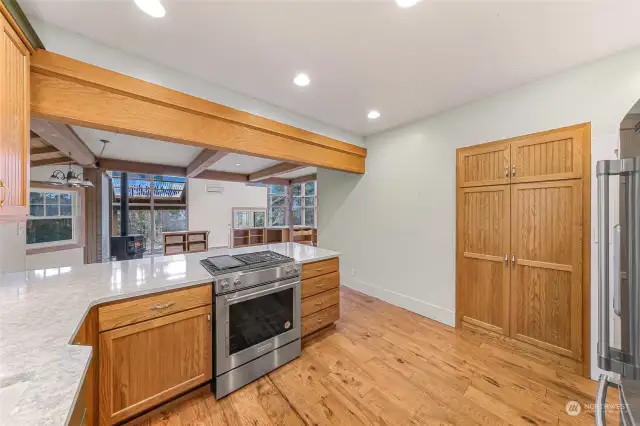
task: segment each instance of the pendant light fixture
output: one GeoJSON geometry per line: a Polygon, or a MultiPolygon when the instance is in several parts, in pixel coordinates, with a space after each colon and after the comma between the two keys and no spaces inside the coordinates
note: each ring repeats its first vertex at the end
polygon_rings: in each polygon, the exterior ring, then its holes
{"type": "Polygon", "coordinates": [[[55,170],[50,177],[47,182],[52,185],[60,186],[77,187],[94,187],[93,183],[87,179],[85,179],[82,173],[76,174],[72,169],[70,163],[69,168],[66,174],[60,170],[55,170]]]}

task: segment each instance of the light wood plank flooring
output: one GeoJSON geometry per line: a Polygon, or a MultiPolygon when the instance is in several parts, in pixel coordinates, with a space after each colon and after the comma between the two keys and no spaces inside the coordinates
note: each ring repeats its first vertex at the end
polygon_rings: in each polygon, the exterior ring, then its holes
{"type": "MultiPolygon", "coordinates": [[[[595,424],[593,412],[587,407],[575,418],[566,414],[565,406],[571,399],[587,405],[593,403],[597,383],[571,372],[580,367],[559,356],[547,356],[539,350],[505,339],[482,335],[481,330],[468,328],[457,330],[349,289],[341,288],[341,319],[335,328],[326,331],[305,342],[301,357],[219,401],[205,387],[139,419],[136,424],[148,426],[215,425],[379,425],[463,424],[564,425],[570,424],[591,425],[595,424]]],[[[617,391],[610,391],[609,402],[617,403],[617,391]]],[[[617,416],[611,411],[608,424],[618,424],[617,416]]]]}

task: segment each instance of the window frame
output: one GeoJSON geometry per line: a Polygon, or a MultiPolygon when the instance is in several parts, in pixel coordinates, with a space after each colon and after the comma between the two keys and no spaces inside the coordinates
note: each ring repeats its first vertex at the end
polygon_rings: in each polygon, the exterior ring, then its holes
{"type": "Polygon", "coordinates": [[[283,228],[289,226],[290,218],[290,212],[288,212],[289,199],[289,195],[288,186],[282,185],[272,185],[268,184],[267,187],[267,207],[266,224],[266,228],[283,228]],[[271,221],[272,213],[272,208],[284,209],[284,224],[280,225],[273,225],[271,221]],[[272,206],[272,196],[277,196],[284,197],[285,201],[284,206],[272,206]],[[274,193],[271,192],[272,187],[276,186],[285,188],[284,194],[274,193]]]}
{"type": "Polygon", "coordinates": [[[300,210],[301,224],[297,225],[294,224],[294,228],[317,228],[317,205],[318,207],[317,198],[317,181],[313,180],[315,181],[310,181],[293,184],[292,183],[292,187],[296,185],[300,185],[301,191],[299,196],[294,196],[294,200],[299,197],[302,201],[298,207],[294,207],[292,202],[292,210],[291,215],[293,220],[294,211],[298,209],[300,210]],[[306,209],[310,209],[313,209],[314,223],[315,224],[311,225],[306,224],[306,215],[305,213],[306,209]],[[310,196],[304,195],[306,194],[305,190],[306,185],[313,182],[314,186],[314,195],[310,196]],[[308,207],[307,203],[307,198],[313,197],[313,205],[308,207]]]}
{"type": "Polygon", "coordinates": [[[30,255],[85,247],[85,210],[84,201],[85,189],[81,187],[63,187],[45,184],[38,182],[30,182],[29,199],[31,192],[46,193],[72,193],[75,199],[75,203],[72,202],[72,216],[32,216],[29,214],[26,219],[25,224],[30,220],[39,220],[55,218],[72,218],[72,226],[73,238],[69,240],[39,243],[26,243],[27,236],[25,231],[26,254],[30,255]]]}

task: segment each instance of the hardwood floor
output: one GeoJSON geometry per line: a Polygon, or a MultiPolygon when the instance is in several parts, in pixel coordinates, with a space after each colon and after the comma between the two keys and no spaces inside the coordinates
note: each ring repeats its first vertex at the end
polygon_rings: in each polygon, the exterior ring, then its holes
{"type": "MultiPolygon", "coordinates": [[[[479,329],[468,328],[457,330],[344,287],[341,291],[341,319],[335,327],[305,341],[301,357],[219,401],[204,387],[137,420],[135,424],[147,426],[226,425],[358,425],[362,424],[413,425],[434,424],[591,425],[595,423],[592,409],[583,404],[593,404],[597,383],[575,374],[576,365],[571,360],[555,355],[547,356],[539,350],[507,339],[487,336],[479,329]],[[565,405],[573,399],[584,407],[578,416],[572,417],[565,412],[565,405]]],[[[608,402],[615,404],[618,400],[617,392],[610,389],[608,402]]],[[[618,424],[617,416],[613,411],[609,413],[608,424],[618,424]]]]}

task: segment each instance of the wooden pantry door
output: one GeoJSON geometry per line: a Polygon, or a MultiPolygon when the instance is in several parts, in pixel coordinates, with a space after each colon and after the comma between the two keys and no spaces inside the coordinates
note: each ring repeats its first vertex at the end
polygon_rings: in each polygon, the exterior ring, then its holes
{"type": "Polygon", "coordinates": [[[503,334],[509,335],[509,269],[507,255],[509,251],[510,215],[510,185],[500,185],[458,189],[458,244],[458,290],[462,293],[458,298],[463,321],[503,334]]]}
{"type": "Polygon", "coordinates": [[[510,181],[510,146],[508,142],[503,143],[492,143],[474,147],[464,148],[458,150],[458,162],[457,169],[459,186],[464,187],[508,184],[510,181]]]}
{"type": "Polygon", "coordinates": [[[582,180],[563,181],[511,185],[511,250],[515,260],[511,266],[511,337],[578,360],[582,358],[582,213],[582,180]]]}

